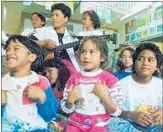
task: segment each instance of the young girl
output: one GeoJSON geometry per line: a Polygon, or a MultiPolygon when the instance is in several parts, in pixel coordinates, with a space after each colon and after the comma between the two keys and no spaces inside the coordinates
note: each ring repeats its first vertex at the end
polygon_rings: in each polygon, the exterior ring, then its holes
{"type": "Polygon", "coordinates": [[[44,27],[46,23],[46,19],[45,18],[42,14],[37,12],[33,12],[31,18],[31,23],[33,27],[32,29],[26,29],[20,34],[26,36],[27,36],[32,38],[33,36],[33,38],[36,37],[35,39],[38,40],[36,39],[41,39],[41,38],[43,34],[40,34],[40,31],[45,29],[44,28],[44,27]]]}
{"type": "Polygon", "coordinates": [[[86,11],[83,13],[82,20],[84,28],[84,31],[81,32],[76,35],[79,36],[84,36],[99,35],[103,35],[102,29],[101,31],[100,28],[101,26],[99,18],[95,11],[91,10],[87,11],[86,11]]]}
{"type": "Polygon", "coordinates": [[[106,132],[106,128],[105,126],[108,122],[111,115],[117,116],[121,113],[121,109],[120,105],[122,101],[121,89],[119,84],[117,84],[118,80],[111,74],[103,70],[100,68],[106,66],[107,62],[108,55],[108,51],[106,43],[98,37],[91,36],[84,39],[81,43],[79,50],[79,59],[83,70],[79,73],[72,75],[66,84],[66,87],[64,91],[64,96],[61,102],[61,109],[66,113],[71,113],[66,129],[66,132],[78,132],[82,131],[87,132],[106,132]]]}
{"type": "Polygon", "coordinates": [[[134,51],[134,49],[130,47],[126,47],[128,48],[124,48],[121,52],[119,58],[119,60],[117,64],[118,68],[117,67],[118,73],[117,71],[114,75],[120,80],[125,77],[131,74],[133,62],[132,56],[134,51]]]}
{"type": "Polygon", "coordinates": [[[70,73],[67,67],[66,66],[59,58],[55,57],[54,58],[54,59],[47,60],[44,62],[44,66],[43,71],[45,74],[45,75],[49,80],[53,89],[53,92],[57,99],[60,100],[62,99],[63,95],[63,91],[66,83],[70,76],[70,73]]]}
{"type": "Polygon", "coordinates": [[[6,65],[9,70],[9,73],[5,75],[2,79],[2,105],[3,111],[2,116],[3,114],[2,123],[2,131],[6,132],[19,131],[30,131],[38,129],[41,131],[41,129],[47,129],[47,124],[52,118],[56,116],[58,105],[57,101],[51,89],[49,81],[43,76],[39,75],[34,71],[41,66],[43,61],[42,52],[41,48],[33,41],[28,38],[24,36],[14,35],[9,38],[6,43],[5,47],[6,51],[5,62],[6,65]]]}
{"type": "Polygon", "coordinates": [[[120,79],[121,86],[122,84],[122,89],[124,96],[123,110],[121,116],[119,116],[123,119],[113,119],[109,124],[109,128],[110,128],[112,132],[124,132],[128,131],[131,132],[136,131],[140,131],[147,132],[145,131],[156,132],[160,132],[163,130],[162,125],[163,127],[163,119],[162,94],[162,88],[163,84],[161,79],[153,76],[156,72],[159,67],[160,69],[161,62],[160,58],[161,56],[161,52],[158,47],[150,42],[146,42],[137,47],[137,48],[134,54],[133,55],[133,74],[121,80],[120,79]],[[124,119],[126,120],[121,120],[124,119]]]}

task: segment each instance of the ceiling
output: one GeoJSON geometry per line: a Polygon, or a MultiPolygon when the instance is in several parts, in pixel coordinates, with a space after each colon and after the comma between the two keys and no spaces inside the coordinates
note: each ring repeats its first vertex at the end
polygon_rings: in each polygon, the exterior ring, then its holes
{"type": "Polygon", "coordinates": [[[103,6],[107,8],[113,9],[111,10],[115,12],[120,15],[118,16],[120,17],[124,17],[126,18],[143,10],[147,8],[151,7],[156,4],[160,2],[162,1],[160,0],[155,1],[153,0],[154,1],[148,0],[143,1],[141,0],[136,0],[138,1],[130,0],[131,1],[124,0],[118,1],[120,0],[116,0],[109,2],[111,1],[100,1],[99,3],[99,0],[94,0],[94,3],[96,3],[96,5],[103,6]]]}

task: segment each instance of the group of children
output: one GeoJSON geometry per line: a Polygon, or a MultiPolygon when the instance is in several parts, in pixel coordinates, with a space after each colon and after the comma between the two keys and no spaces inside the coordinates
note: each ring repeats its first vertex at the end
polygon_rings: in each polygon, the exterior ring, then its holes
{"type": "MultiPolygon", "coordinates": [[[[62,4],[55,4],[52,8],[53,17],[52,18],[54,29],[49,30],[48,35],[54,38],[55,42],[52,40],[39,38],[33,39],[31,34],[26,37],[21,35],[12,35],[7,41],[5,47],[6,54],[5,59],[5,65],[8,67],[9,71],[2,79],[2,131],[54,131],[52,126],[48,124],[55,120],[57,117],[57,113],[61,113],[69,118],[64,130],[67,132],[71,131],[76,132],[108,132],[145,131],[158,132],[163,130],[162,83],[162,79],[154,76],[163,62],[162,54],[158,47],[150,42],[141,43],[135,50],[127,48],[122,51],[120,61],[124,64],[120,66],[120,72],[114,75],[106,71],[105,68],[109,62],[108,57],[108,48],[106,42],[98,36],[90,36],[84,37],[80,43],[80,46],[76,50],[73,48],[67,49],[59,55],[44,61],[43,48],[45,47],[52,48],[59,45],[65,44],[66,38],[68,42],[72,37],[67,37],[69,34],[65,26],[70,16],[69,12],[63,13],[68,7],[62,4]],[[71,67],[78,64],[78,70],[71,67]],[[63,23],[59,23],[59,17],[63,19],[63,23]],[[76,62],[71,58],[77,55],[76,62]],[[67,59],[72,61],[67,63],[67,59]]],[[[96,15],[94,11],[88,11],[83,14],[83,21],[94,28],[87,28],[88,31],[95,31],[95,35],[100,27],[99,23],[93,23],[93,19],[90,15],[96,15]]],[[[39,15],[34,13],[32,19],[33,21],[39,19],[39,15]]],[[[36,25],[34,21],[33,25],[36,25]]]]}

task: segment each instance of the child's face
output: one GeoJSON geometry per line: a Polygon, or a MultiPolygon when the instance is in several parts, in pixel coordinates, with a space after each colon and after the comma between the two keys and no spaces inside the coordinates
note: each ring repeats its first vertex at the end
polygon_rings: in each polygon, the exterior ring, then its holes
{"type": "Polygon", "coordinates": [[[31,53],[26,47],[26,46],[21,43],[20,42],[16,40],[16,42],[11,41],[6,50],[5,63],[8,69],[9,67],[9,70],[15,70],[13,71],[17,70],[15,71],[21,70],[25,70],[26,66],[27,67],[29,68],[31,65],[31,63],[35,61],[36,57],[36,55],[31,53]]]}
{"type": "Polygon", "coordinates": [[[144,77],[148,77],[149,75],[149,77],[153,75],[153,74],[157,69],[157,61],[155,55],[152,51],[148,50],[145,50],[141,52],[136,61],[135,65],[135,69],[137,74],[144,77]]]}
{"type": "Polygon", "coordinates": [[[131,67],[133,64],[132,56],[130,52],[131,51],[125,50],[124,51],[121,58],[122,58],[122,64],[123,64],[125,68],[128,68],[131,67]]]}
{"type": "Polygon", "coordinates": [[[57,68],[53,67],[47,67],[45,70],[45,76],[47,77],[51,84],[56,83],[58,76],[58,72],[57,68]]]}
{"type": "Polygon", "coordinates": [[[37,14],[33,14],[31,20],[32,24],[34,28],[39,28],[43,27],[44,23],[45,22],[42,22],[40,18],[39,18],[37,14]]]}
{"type": "Polygon", "coordinates": [[[85,14],[84,14],[82,19],[83,25],[86,29],[87,28],[93,25],[92,21],[89,15],[85,14]]]}
{"type": "Polygon", "coordinates": [[[96,44],[92,44],[94,43],[90,40],[88,40],[84,42],[82,46],[80,56],[79,55],[80,62],[82,66],[85,71],[96,71],[100,69],[101,62],[105,61],[104,60],[101,56],[100,50],[98,49],[97,48],[96,44]]]}

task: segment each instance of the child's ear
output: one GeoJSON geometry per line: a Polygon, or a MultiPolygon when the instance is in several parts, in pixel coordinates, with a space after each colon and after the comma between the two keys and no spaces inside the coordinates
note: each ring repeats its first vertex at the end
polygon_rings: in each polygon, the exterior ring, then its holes
{"type": "Polygon", "coordinates": [[[105,61],[104,57],[101,57],[101,62],[104,62],[105,61]]]}
{"type": "Polygon", "coordinates": [[[36,54],[31,53],[29,56],[29,61],[32,63],[36,60],[37,56],[36,54]]]}
{"type": "Polygon", "coordinates": [[[65,17],[65,25],[68,21],[68,17],[65,17]]]}

